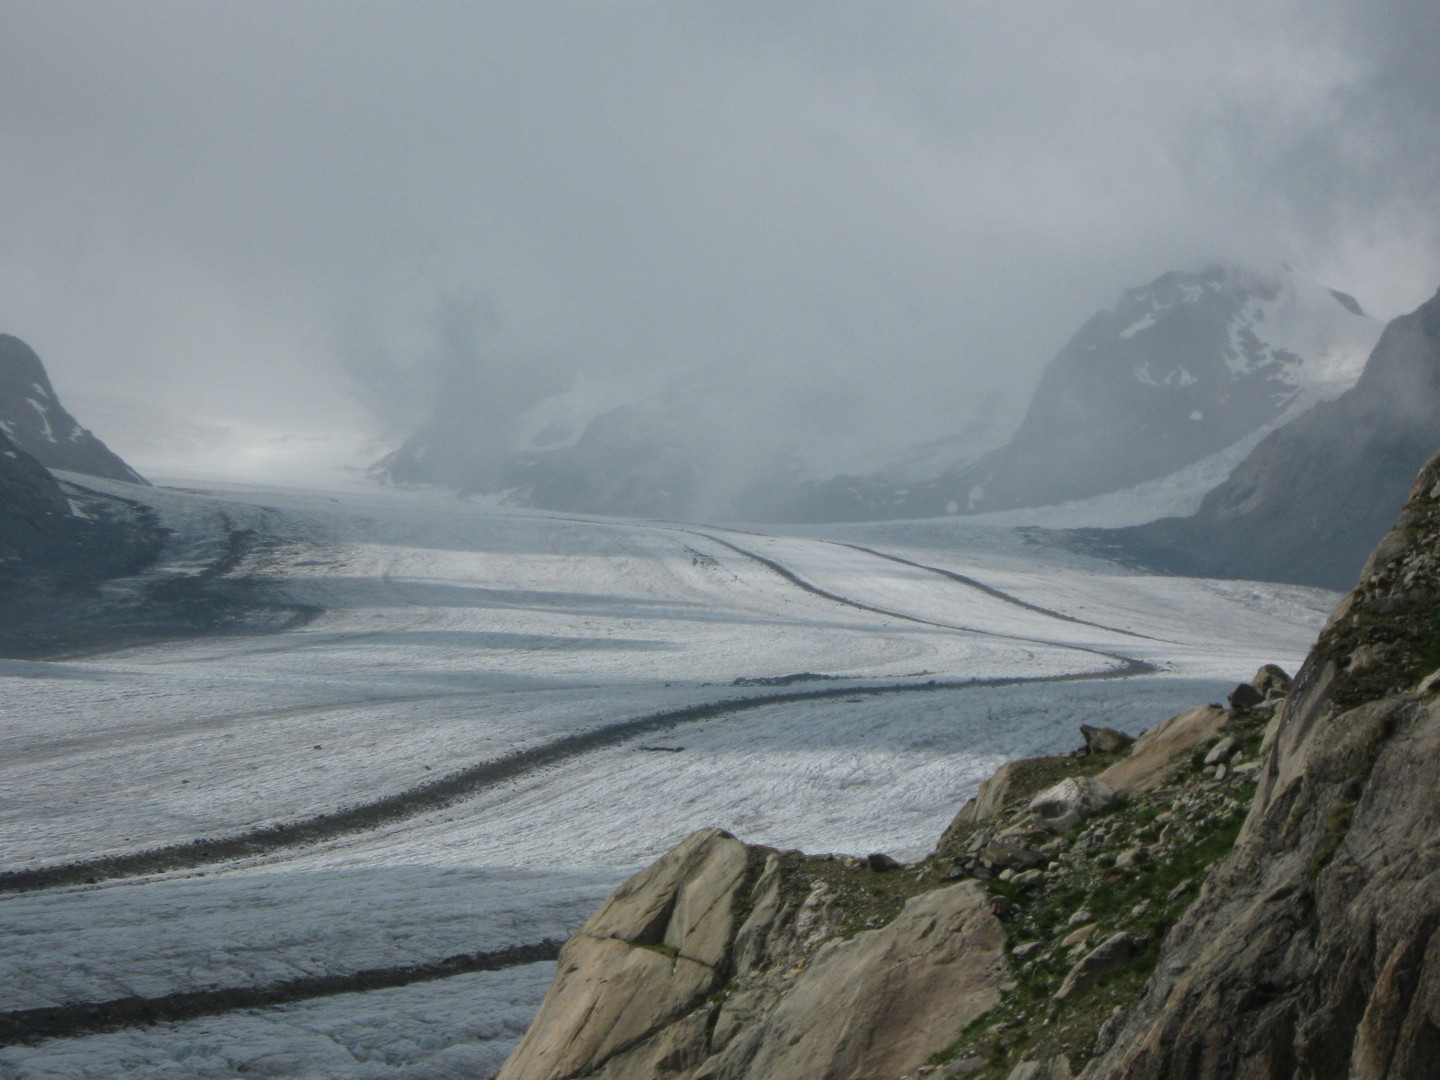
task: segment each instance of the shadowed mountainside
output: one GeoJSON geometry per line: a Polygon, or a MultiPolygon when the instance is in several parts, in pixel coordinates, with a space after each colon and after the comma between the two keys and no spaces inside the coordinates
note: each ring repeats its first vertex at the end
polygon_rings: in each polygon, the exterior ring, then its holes
{"type": "Polygon", "coordinates": [[[149,516],[123,500],[113,499],[58,482],[41,463],[0,433],[0,587],[9,597],[47,582],[81,583],[132,572],[153,557],[159,541],[149,516]]]}
{"type": "Polygon", "coordinates": [[[147,482],[68,413],[58,399],[38,355],[22,341],[10,335],[0,334],[0,429],[16,446],[30,454],[46,467],[139,484],[147,482]]]}
{"type": "Polygon", "coordinates": [[[1388,325],[1356,385],[1333,402],[1324,403],[1267,437],[1225,482],[1208,495],[1195,515],[1092,536],[1113,542],[1132,556],[1163,571],[1194,575],[1283,581],[1339,589],[1349,587],[1368,555],[1404,503],[1413,475],[1440,444],[1440,295],[1388,325]]]}

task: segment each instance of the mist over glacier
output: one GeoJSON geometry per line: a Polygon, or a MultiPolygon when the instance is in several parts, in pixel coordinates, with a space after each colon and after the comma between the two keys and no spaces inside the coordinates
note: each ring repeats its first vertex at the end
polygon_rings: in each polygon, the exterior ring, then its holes
{"type": "Polygon", "coordinates": [[[968,429],[993,446],[1018,422],[1043,365],[1086,318],[1157,274],[1225,260],[1266,269],[1288,259],[1358,298],[1382,320],[1421,301],[1436,277],[1434,75],[1418,43],[1434,36],[1428,6],[1275,2],[1232,7],[1188,2],[1149,12],[1119,5],[798,4],[568,5],[564,9],[357,4],[23,6],[7,14],[0,112],[0,188],[6,208],[0,260],[0,325],[44,355],[60,392],[140,471],[296,475],[369,465],[426,422],[462,368],[487,392],[470,406],[481,434],[510,422],[550,391],[609,401],[632,387],[701,399],[713,430],[696,453],[723,457],[730,472],[789,458],[810,472],[852,471],[968,429]]]}

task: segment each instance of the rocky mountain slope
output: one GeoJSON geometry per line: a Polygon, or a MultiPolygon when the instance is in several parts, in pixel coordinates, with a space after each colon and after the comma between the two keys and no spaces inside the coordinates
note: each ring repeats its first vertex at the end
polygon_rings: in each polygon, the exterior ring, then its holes
{"type": "Polygon", "coordinates": [[[1354,387],[1332,402],[1324,403],[1268,436],[1223,484],[1209,494],[1194,517],[1164,520],[1115,533],[1111,538],[1145,562],[1176,573],[1283,581],[1346,589],[1405,500],[1410,479],[1440,443],[1440,298],[1440,293],[1414,312],[1390,322],[1354,387]]]}
{"type": "Polygon", "coordinates": [[[926,517],[1049,505],[1120,490],[1176,472],[1341,391],[1355,379],[1380,330],[1351,297],[1328,289],[1294,269],[1268,279],[1232,268],[1213,267],[1199,273],[1167,273],[1145,287],[1128,291],[1114,309],[1096,314],[1064,346],[1044,372],[1022,424],[1006,444],[969,466],[901,486],[881,476],[841,477],[800,489],[794,513],[802,521],[926,517]]]}
{"type": "Polygon", "coordinates": [[[136,504],[57,481],[43,465],[0,433],[0,600],[6,616],[0,630],[0,655],[29,655],[43,653],[59,632],[58,624],[83,622],[84,599],[93,594],[96,584],[110,578],[133,573],[154,560],[164,540],[151,514],[136,504]]]}
{"type": "Polygon", "coordinates": [[[30,347],[16,337],[0,333],[0,430],[13,444],[31,455],[47,468],[66,470],[109,479],[144,484],[144,479],[73,418],[60,403],[39,357],[30,347]]]}
{"type": "Polygon", "coordinates": [[[94,653],[138,644],[222,634],[269,633],[304,625],[319,609],[295,602],[276,586],[271,560],[295,540],[235,523],[225,508],[183,519],[180,531],[164,526],[155,506],[56,477],[0,433],[0,613],[0,658],[46,659],[94,653]]]}
{"type": "Polygon", "coordinates": [[[1358,586],[1336,610],[1299,675],[1292,698],[1268,730],[1259,784],[1234,849],[1213,873],[1167,941],[1154,979],[1121,1016],[1112,1046],[1086,1071],[1087,1078],[1232,1076],[1414,1078],[1435,1076],[1440,1055],[1440,807],[1433,796],[1440,782],[1440,516],[1440,457],[1424,466],[1399,520],[1366,563],[1358,586]]]}
{"type": "Polygon", "coordinates": [[[1440,1058],[1440,851],[1433,842],[1440,820],[1433,793],[1440,781],[1440,455],[1422,470],[1405,510],[1325,629],[1294,683],[1268,664],[1229,700],[1172,717],[1133,741],[1116,731],[1084,729],[1086,747],[1072,755],[1013,762],[997,772],[957,816],[930,857],[906,867],[885,856],[809,856],[748,846],[718,830],[697,834],[621,888],[566,947],[548,998],[499,1080],[760,1080],[916,1080],[920,1077],[1082,1078],[1431,1077],[1440,1058]]]}

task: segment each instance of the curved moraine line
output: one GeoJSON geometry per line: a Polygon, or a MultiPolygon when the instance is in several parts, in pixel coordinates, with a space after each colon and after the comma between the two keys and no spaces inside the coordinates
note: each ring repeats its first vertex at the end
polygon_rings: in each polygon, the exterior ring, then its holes
{"type": "Polygon", "coordinates": [[[547,938],[541,942],[446,958],[432,963],[360,971],[345,975],[310,976],[259,986],[236,987],[174,993],[153,998],[133,997],[100,1002],[84,1002],[0,1013],[0,1046],[22,1045],[136,1027],[190,1020],[245,1009],[266,1008],[329,996],[401,987],[465,974],[494,971],[557,959],[563,942],[547,938]]]}
{"type": "Polygon", "coordinates": [[[991,597],[1026,610],[1059,620],[1144,640],[1158,641],[1170,644],[1176,643],[1137,632],[1094,622],[1026,601],[964,574],[922,563],[859,545],[838,541],[821,541],[872,555],[876,557],[936,574],[979,591],[991,597]]]}
{"type": "MultiPolygon", "coordinates": [[[[501,784],[594,751],[683,725],[768,707],[818,699],[1133,677],[1161,670],[1153,663],[1104,650],[944,623],[877,607],[818,588],[781,563],[705,532],[678,529],[723,546],[766,567],[801,590],[834,603],[886,617],[935,628],[1060,648],[1103,658],[1116,666],[1089,672],[843,687],[756,695],[683,706],[565,736],[448,774],[422,785],[370,802],[220,838],[203,838],[142,851],[35,868],[0,872],[0,894],[97,884],[103,880],[147,876],[274,854],[365,832],[451,806],[501,784]]],[[[948,576],[947,571],[911,564],[948,576]]]]}
{"type": "MultiPolygon", "coordinates": [[[[686,529],[680,530],[723,546],[766,567],[800,589],[823,599],[870,613],[927,626],[993,638],[1052,647],[1098,656],[1107,659],[1122,662],[1134,659],[1117,653],[1066,642],[987,630],[981,628],[943,622],[898,612],[857,601],[815,586],[781,563],[711,534],[686,529]]],[[[832,542],[839,546],[851,548],[957,580],[1020,607],[1067,621],[1135,637],[1145,636],[1088,622],[1034,605],[952,572],[847,544],[832,542]]]]}
{"type": "Polygon", "coordinates": [[[968,680],[841,687],[737,697],[672,709],[570,735],[474,765],[412,789],[368,803],[217,839],[201,839],[138,852],[30,869],[0,872],[0,894],[96,884],[101,881],[185,870],[309,846],[363,832],[445,808],[514,779],[600,749],[684,725],[769,707],[817,699],[987,688],[1015,685],[1127,678],[1160,670],[1155,665],[1138,659],[1116,656],[1120,666],[1076,674],[982,678],[968,680]]]}

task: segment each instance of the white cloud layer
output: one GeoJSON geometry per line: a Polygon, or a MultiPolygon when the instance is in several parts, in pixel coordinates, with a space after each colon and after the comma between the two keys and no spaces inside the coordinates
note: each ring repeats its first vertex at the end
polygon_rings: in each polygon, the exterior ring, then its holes
{"type": "Polygon", "coordinates": [[[0,329],[26,337],[48,362],[61,393],[141,396],[194,420],[322,431],[412,421],[426,409],[424,370],[453,360],[435,313],[469,310],[471,346],[500,385],[537,365],[555,371],[708,370],[708,384],[741,415],[771,387],[765,437],[780,440],[788,400],[823,401],[788,436],[831,454],[895,446],[961,428],[981,401],[1021,407],[1042,365],[1087,315],[1160,272],[1221,260],[1300,262],[1386,316],[1414,307],[1440,283],[1437,18],[1432,5],[1324,0],[1129,2],[639,3],[210,3],[10,3],[0,41],[0,329]]]}

